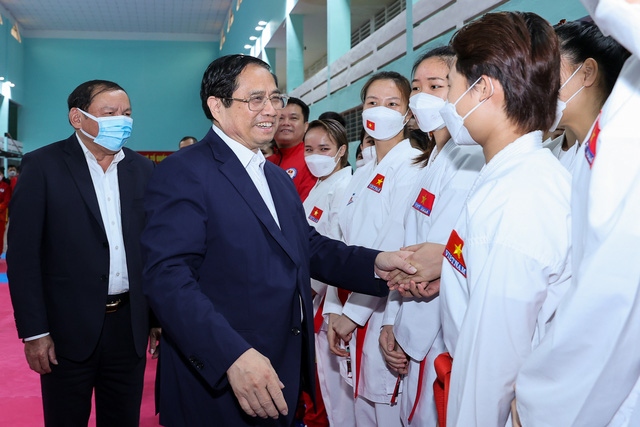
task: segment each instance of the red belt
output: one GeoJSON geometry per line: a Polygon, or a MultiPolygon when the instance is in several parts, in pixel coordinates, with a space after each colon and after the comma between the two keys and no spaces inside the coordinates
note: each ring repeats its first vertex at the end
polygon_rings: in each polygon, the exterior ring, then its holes
{"type": "MultiPolygon", "coordinates": [[[[314,318],[314,332],[317,333],[320,331],[322,324],[324,320],[323,311],[324,301],[327,296],[323,296],[323,298],[321,302],[314,318]]],[[[343,306],[347,300],[350,292],[340,288],[338,288],[338,296],[343,306]]]]}
{"type": "MultiPolygon", "coordinates": [[[[423,380],[427,357],[426,357],[420,362],[419,367],[418,385],[415,400],[411,412],[408,419],[408,422],[411,423],[419,402],[421,396],[423,380]]],[[[435,389],[435,383],[434,386],[435,389]]]]}
{"type": "Polygon", "coordinates": [[[448,352],[439,355],[434,361],[434,365],[437,377],[433,386],[434,392],[434,396],[438,417],[439,427],[446,427],[446,417],[449,389],[452,364],[452,358],[448,352]]]}

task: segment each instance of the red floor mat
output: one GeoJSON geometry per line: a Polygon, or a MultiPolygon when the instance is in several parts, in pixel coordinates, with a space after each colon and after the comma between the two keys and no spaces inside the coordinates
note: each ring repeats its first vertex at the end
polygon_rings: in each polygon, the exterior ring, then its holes
{"type": "MultiPolygon", "coordinates": [[[[17,337],[7,283],[0,283],[0,426],[25,427],[43,426],[43,421],[39,379],[38,375],[29,369],[23,353],[23,345],[17,337]]],[[[146,427],[159,426],[158,417],[154,415],[154,388],[156,361],[149,358],[145,374],[145,380],[141,411],[140,427],[146,427]]],[[[5,259],[0,259],[0,273],[6,271],[5,259]]],[[[89,425],[95,427],[95,419],[92,413],[89,425]]]]}

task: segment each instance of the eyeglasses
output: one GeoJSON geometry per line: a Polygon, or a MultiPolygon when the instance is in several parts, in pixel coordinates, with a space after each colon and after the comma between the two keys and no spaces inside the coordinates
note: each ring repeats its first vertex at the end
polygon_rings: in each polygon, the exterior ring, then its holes
{"type": "Polygon", "coordinates": [[[281,94],[277,94],[269,97],[262,95],[253,95],[247,99],[231,98],[224,98],[226,99],[241,102],[247,103],[249,110],[254,111],[261,111],[265,108],[267,101],[270,101],[274,109],[279,110],[284,108],[287,104],[289,97],[286,95],[281,94]]]}

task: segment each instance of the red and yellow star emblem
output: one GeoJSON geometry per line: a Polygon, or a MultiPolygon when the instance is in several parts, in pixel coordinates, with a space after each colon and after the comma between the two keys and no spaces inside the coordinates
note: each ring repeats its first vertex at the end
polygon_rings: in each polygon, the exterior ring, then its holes
{"type": "Polygon", "coordinates": [[[374,191],[378,193],[380,193],[383,187],[385,177],[384,176],[380,174],[376,174],[376,175],[373,179],[368,186],[369,189],[374,191]]]}
{"type": "Polygon", "coordinates": [[[373,122],[369,120],[367,120],[366,123],[366,127],[371,130],[374,131],[375,131],[375,122],[373,122]]]}
{"type": "Polygon", "coordinates": [[[443,255],[452,266],[466,278],[467,273],[467,269],[463,254],[464,241],[459,236],[455,229],[453,229],[449,239],[446,245],[443,255]]]}
{"type": "Polygon", "coordinates": [[[319,208],[314,206],[314,207],[309,216],[308,219],[316,223],[318,223],[323,213],[323,210],[319,208]]]}

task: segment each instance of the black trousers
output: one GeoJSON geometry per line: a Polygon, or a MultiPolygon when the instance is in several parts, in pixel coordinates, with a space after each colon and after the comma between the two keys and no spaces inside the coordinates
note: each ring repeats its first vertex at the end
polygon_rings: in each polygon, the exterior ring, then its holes
{"type": "Polygon", "coordinates": [[[86,427],[90,416],[92,395],[95,389],[96,417],[96,427],[137,427],[139,422],[146,358],[138,356],[135,350],[132,333],[130,308],[127,304],[116,312],[105,314],[105,321],[97,347],[88,360],[76,362],[57,355],[58,365],[51,365],[52,372],[41,376],[41,383],[45,423],[46,427],[86,427]]]}

